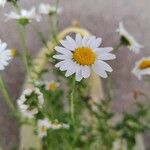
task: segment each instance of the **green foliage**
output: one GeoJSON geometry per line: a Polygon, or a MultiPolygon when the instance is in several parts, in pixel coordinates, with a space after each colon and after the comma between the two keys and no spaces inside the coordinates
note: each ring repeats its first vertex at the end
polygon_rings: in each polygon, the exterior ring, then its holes
{"type": "Polygon", "coordinates": [[[150,129],[149,127],[150,127],[148,123],[145,120],[149,112],[149,107],[150,109],[149,105],[147,106],[141,103],[137,103],[138,110],[132,114],[130,114],[126,112],[127,113],[124,113],[122,121],[117,124],[116,126],[116,130],[120,132],[121,134],[121,138],[125,139],[127,142],[127,144],[128,150],[132,150],[134,147],[136,143],[136,136],[140,133],[146,132],[145,131],[150,129]]]}

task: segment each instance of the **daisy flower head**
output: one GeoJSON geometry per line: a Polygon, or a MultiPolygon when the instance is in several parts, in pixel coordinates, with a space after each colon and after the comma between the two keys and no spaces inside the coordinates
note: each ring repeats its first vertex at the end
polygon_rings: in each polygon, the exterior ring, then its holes
{"type": "Polygon", "coordinates": [[[128,46],[129,49],[136,53],[139,53],[140,49],[144,47],[143,46],[139,44],[136,40],[125,28],[122,22],[119,23],[119,28],[115,31],[118,32],[121,38],[120,37],[121,41],[121,44],[127,46],[128,46]]]}
{"type": "Polygon", "coordinates": [[[133,68],[132,73],[140,80],[141,79],[143,75],[150,75],[150,57],[145,57],[141,59],[135,63],[135,67],[133,68]]]}
{"type": "Polygon", "coordinates": [[[48,5],[50,4],[41,3],[39,6],[39,13],[45,15],[49,15],[50,16],[54,14],[60,14],[61,13],[61,9],[54,6],[48,5]]]}
{"type": "Polygon", "coordinates": [[[4,7],[7,0],[0,0],[0,6],[4,7]]]}
{"type": "Polygon", "coordinates": [[[43,95],[38,88],[33,88],[35,89],[28,89],[24,90],[22,94],[18,100],[17,99],[18,106],[20,110],[24,116],[31,119],[32,118],[34,118],[34,114],[35,116],[38,112],[40,108],[41,109],[44,103],[44,99],[43,95]]]}
{"type": "Polygon", "coordinates": [[[0,39],[0,70],[4,70],[7,65],[8,65],[10,61],[13,57],[12,56],[11,50],[7,49],[6,50],[7,44],[6,43],[2,43],[0,39]]]}
{"type": "Polygon", "coordinates": [[[35,7],[31,8],[30,10],[26,10],[24,9],[20,10],[20,13],[16,12],[10,12],[9,14],[5,14],[6,18],[7,16],[6,21],[7,21],[12,19],[17,20],[18,23],[25,26],[26,25],[32,21],[33,20],[35,20],[39,22],[40,21],[40,17],[36,12],[36,11],[35,7]]]}
{"type": "Polygon", "coordinates": [[[49,91],[54,91],[52,92],[56,91],[56,90],[59,86],[60,84],[59,83],[52,80],[53,81],[47,82],[45,84],[45,89],[49,91]]]}
{"type": "Polygon", "coordinates": [[[80,34],[76,34],[75,40],[70,37],[71,36],[66,36],[66,40],[62,40],[59,42],[63,45],[61,46],[56,46],[55,49],[58,52],[52,57],[60,61],[54,66],[62,71],[66,71],[65,77],[66,76],[67,77],[72,75],[75,74],[76,81],[79,81],[83,79],[84,78],[88,78],[93,70],[95,72],[100,76],[104,78],[108,77],[106,72],[112,72],[112,68],[105,62],[103,61],[107,60],[111,60],[116,58],[115,55],[110,53],[113,49],[112,47],[98,47],[101,45],[102,41],[102,39],[101,38],[97,38],[94,36],[87,36],[81,37],[81,35],[80,34]]]}
{"type": "Polygon", "coordinates": [[[47,131],[50,127],[50,121],[47,119],[49,118],[45,118],[41,120],[38,120],[38,135],[41,139],[42,138],[47,136],[47,131]]]}

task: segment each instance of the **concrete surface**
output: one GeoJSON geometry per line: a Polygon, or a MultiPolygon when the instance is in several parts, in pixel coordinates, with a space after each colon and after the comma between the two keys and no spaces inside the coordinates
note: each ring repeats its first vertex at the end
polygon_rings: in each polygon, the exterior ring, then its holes
{"type": "MultiPolygon", "coordinates": [[[[144,92],[148,93],[148,84],[138,80],[130,73],[131,70],[134,65],[134,62],[143,56],[146,56],[150,54],[150,41],[149,43],[150,35],[150,10],[149,8],[150,4],[150,0],[107,0],[60,0],[60,5],[63,9],[63,12],[60,17],[60,23],[59,21],[60,30],[64,28],[70,24],[72,20],[77,19],[80,23],[80,25],[86,28],[94,34],[103,38],[103,46],[115,46],[118,41],[118,36],[115,32],[116,29],[120,20],[123,21],[127,29],[136,37],[139,42],[145,46],[140,55],[136,55],[129,51],[125,48],[121,48],[117,54],[117,58],[112,64],[114,71],[112,74],[113,78],[114,96],[115,105],[114,103],[113,109],[121,113],[124,109],[131,110],[133,105],[132,90],[135,89],[141,90],[144,92]]],[[[18,128],[17,124],[14,119],[11,118],[9,109],[3,101],[1,96],[0,98],[0,141],[2,144],[4,150],[10,150],[18,141],[18,128]]],[[[10,93],[15,100],[19,94],[24,78],[24,71],[22,63],[19,58],[12,62],[4,73],[1,73],[6,80],[7,85],[9,88],[10,93]]],[[[0,39],[7,42],[9,47],[13,47],[19,49],[17,50],[22,51],[22,48],[19,44],[19,40],[14,21],[7,22],[3,22],[5,18],[3,14],[11,10],[8,4],[4,9],[0,7],[0,39]]],[[[35,56],[41,46],[36,35],[32,30],[31,27],[28,27],[27,37],[27,42],[33,56],[35,56]]],[[[40,27],[40,30],[44,32],[46,37],[48,37],[47,32],[49,27],[50,27],[47,23],[46,18],[39,24],[36,25],[40,27]]],[[[20,0],[22,4],[25,8],[30,8],[33,4],[37,4],[42,0],[20,0]]],[[[150,149],[149,141],[150,137],[147,133],[144,140],[147,141],[147,150],[150,149]]],[[[104,85],[106,85],[107,80],[104,80],[104,85]]],[[[46,2],[46,0],[41,1],[42,1],[46,2]]]]}

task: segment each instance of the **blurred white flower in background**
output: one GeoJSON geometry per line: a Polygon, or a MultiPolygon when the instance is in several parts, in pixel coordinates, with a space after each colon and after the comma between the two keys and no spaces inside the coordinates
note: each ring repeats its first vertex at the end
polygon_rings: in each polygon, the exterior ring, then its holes
{"type": "Polygon", "coordinates": [[[4,7],[6,2],[6,0],[0,0],[0,6],[4,7]]]}
{"type": "Polygon", "coordinates": [[[43,95],[38,88],[33,89],[35,88],[31,89],[28,89],[24,90],[22,94],[18,100],[17,101],[19,109],[24,116],[30,119],[35,117],[33,116],[36,115],[38,112],[39,108],[43,108],[42,107],[44,103],[44,99],[43,95]]]}
{"type": "Polygon", "coordinates": [[[150,57],[145,57],[136,62],[135,66],[132,71],[133,74],[137,77],[138,77],[139,81],[141,79],[143,75],[150,75],[150,57]]]}
{"type": "Polygon", "coordinates": [[[41,3],[39,6],[39,13],[44,15],[48,15],[59,14],[61,13],[61,9],[54,6],[52,6],[48,4],[41,3]]]}
{"type": "Polygon", "coordinates": [[[49,118],[46,118],[38,120],[38,124],[37,122],[38,128],[38,135],[41,139],[42,138],[47,136],[47,133],[48,129],[58,130],[59,129],[69,129],[70,126],[67,124],[63,123],[59,123],[58,120],[54,120],[53,122],[48,119],[49,118]]]}
{"type": "Polygon", "coordinates": [[[99,47],[102,42],[102,39],[101,38],[97,38],[94,36],[85,36],[82,38],[80,34],[76,34],[76,36],[75,40],[73,39],[69,36],[67,36],[65,40],[61,40],[60,43],[61,43],[63,47],[57,46],[56,45],[55,49],[58,53],[57,54],[53,56],[53,58],[58,59],[59,62],[54,66],[62,71],[66,71],[65,77],[66,76],[67,77],[73,75],[75,72],[76,80],[79,81],[83,78],[88,78],[93,70],[95,72],[100,76],[104,78],[106,78],[108,76],[106,72],[112,72],[112,68],[105,62],[103,61],[107,60],[111,60],[116,58],[115,55],[110,53],[113,49],[114,48],[108,47],[103,47],[105,48],[99,47]]]}
{"type": "Polygon", "coordinates": [[[119,28],[115,31],[118,32],[121,37],[121,44],[126,45],[124,46],[128,46],[129,49],[136,53],[139,53],[140,49],[144,47],[143,46],[139,44],[136,40],[125,28],[122,22],[119,23],[119,28]]]}
{"type": "Polygon", "coordinates": [[[7,66],[12,58],[13,58],[11,50],[7,49],[6,50],[7,44],[6,43],[2,43],[0,39],[0,70],[4,70],[5,68],[5,66],[7,66]]]}
{"type": "Polygon", "coordinates": [[[36,9],[34,7],[29,10],[25,10],[25,9],[20,10],[20,13],[16,12],[13,12],[13,11],[8,14],[5,14],[6,18],[6,21],[13,19],[18,21],[20,24],[25,25],[32,21],[33,20],[35,20],[39,22],[41,17],[36,13],[36,9]]]}
{"type": "Polygon", "coordinates": [[[58,88],[60,84],[59,83],[52,80],[53,81],[47,82],[46,81],[45,86],[46,90],[50,91],[54,91],[58,88]]]}
{"type": "Polygon", "coordinates": [[[56,120],[52,122],[50,120],[50,128],[55,130],[62,129],[69,129],[70,126],[67,124],[63,123],[59,123],[58,120],[56,120]]]}
{"type": "Polygon", "coordinates": [[[38,120],[38,136],[41,138],[45,137],[46,135],[47,137],[47,131],[49,127],[50,129],[50,120],[49,122],[48,118],[45,118],[41,120],[38,120]]]}

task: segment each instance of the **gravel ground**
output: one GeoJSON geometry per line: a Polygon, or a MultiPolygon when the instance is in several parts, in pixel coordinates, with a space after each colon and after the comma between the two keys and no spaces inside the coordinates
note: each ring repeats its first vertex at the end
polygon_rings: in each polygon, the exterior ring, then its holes
{"type": "MultiPolygon", "coordinates": [[[[113,109],[120,113],[125,109],[132,110],[133,101],[132,100],[132,90],[135,89],[141,90],[146,93],[148,93],[148,85],[142,82],[137,80],[130,72],[133,66],[134,66],[134,62],[143,56],[146,56],[150,54],[150,44],[149,40],[150,34],[150,11],[149,7],[150,5],[150,1],[146,0],[108,0],[110,1],[102,0],[60,0],[60,5],[63,9],[63,12],[60,17],[60,30],[66,27],[74,20],[78,20],[80,23],[80,25],[86,28],[92,33],[103,38],[104,46],[114,46],[117,44],[118,38],[117,34],[115,33],[119,20],[123,21],[126,27],[144,46],[141,54],[136,55],[129,51],[125,48],[121,48],[117,55],[117,59],[112,64],[114,71],[112,74],[113,78],[114,98],[115,104],[113,105],[113,109]]],[[[10,150],[13,146],[18,145],[18,128],[17,123],[11,118],[9,109],[3,101],[1,96],[0,98],[0,141],[2,144],[4,150],[10,150]]],[[[21,60],[18,58],[11,63],[11,64],[3,74],[10,92],[15,100],[21,89],[24,78],[24,73],[23,66],[21,60]]],[[[11,10],[8,4],[4,9],[0,7],[0,38],[8,43],[9,47],[13,47],[18,49],[21,52],[22,48],[19,44],[19,40],[15,24],[13,21],[6,23],[4,21],[5,18],[3,14],[11,10]]],[[[35,56],[42,45],[40,43],[36,35],[32,30],[31,27],[28,27],[27,37],[27,42],[33,56],[35,56]]],[[[40,0],[20,0],[22,4],[25,8],[29,8],[31,6],[35,3],[40,2],[40,0]]],[[[46,34],[49,28],[45,19],[43,22],[37,25],[40,29],[42,31],[46,34]]],[[[150,149],[149,141],[150,137],[147,132],[145,136],[145,141],[147,144],[147,150],[150,149]]],[[[104,85],[106,85],[106,80],[104,80],[104,85]]],[[[47,0],[42,0],[45,2],[47,0]]]]}

